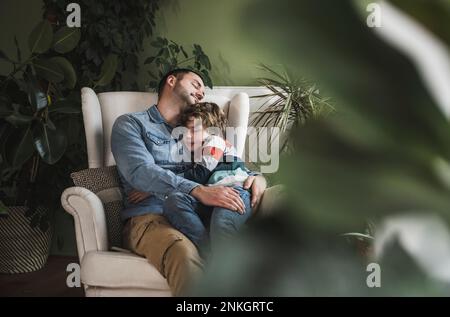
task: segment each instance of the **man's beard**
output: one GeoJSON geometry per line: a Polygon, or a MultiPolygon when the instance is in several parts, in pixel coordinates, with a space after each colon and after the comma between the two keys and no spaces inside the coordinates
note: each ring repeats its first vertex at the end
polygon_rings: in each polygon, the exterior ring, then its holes
{"type": "Polygon", "coordinates": [[[177,83],[174,88],[174,92],[181,100],[185,102],[187,106],[192,105],[195,103],[195,98],[185,89],[180,85],[177,83]]]}

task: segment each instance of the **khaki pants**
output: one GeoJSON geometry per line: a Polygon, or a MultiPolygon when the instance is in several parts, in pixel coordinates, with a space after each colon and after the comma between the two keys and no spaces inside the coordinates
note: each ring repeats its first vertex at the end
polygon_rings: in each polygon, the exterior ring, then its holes
{"type": "Polygon", "coordinates": [[[146,257],[151,264],[155,266],[160,273],[165,277],[174,296],[179,296],[184,294],[189,287],[190,283],[202,273],[203,265],[202,261],[194,244],[185,236],[180,232],[172,227],[162,215],[152,214],[144,215],[131,218],[126,224],[124,228],[124,245],[137,254],[146,257]]]}

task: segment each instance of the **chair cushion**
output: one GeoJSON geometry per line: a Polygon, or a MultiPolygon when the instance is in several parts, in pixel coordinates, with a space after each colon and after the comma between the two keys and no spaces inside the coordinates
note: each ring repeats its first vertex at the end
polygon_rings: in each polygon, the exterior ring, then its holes
{"type": "Polygon", "coordinates": [[[87,169],[72,173],[71,177],[75,185],[89,189],[91,191],[97,195],[103,203],[106,221],[109,245],[111,247],[122,247],[122,233],[123,225],[121,220],[120,213],[123,208],[122,196],[120,191],[119,182],[119,176],[115,166],[108,166],[110,167],[94,168],[87,169]]]}
{"type": "Polygon", "coordinates": [[[159,273],[153,265],[149,265],[146,259],[138,256],[131,253],[119,252],[92,251],[86,253],[82,260],[81,269],[81,279],[83,284],[91,286],[113,288],[140,288],[169,291],[169,288],[166,279],[159,273]]]}

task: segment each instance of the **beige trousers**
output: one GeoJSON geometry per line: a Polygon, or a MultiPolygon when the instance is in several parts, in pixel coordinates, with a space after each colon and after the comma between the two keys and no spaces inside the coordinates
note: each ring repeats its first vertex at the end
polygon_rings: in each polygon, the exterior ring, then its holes
{"type": "Polygon", "coordinates": [[[193,280],[199,277],[202,272],[203,267],[203,263],[194,244],[185,236],[180,232],[172,227],[162,215],[152,214],[144,215],[131,218],[126,224],[124,230],[124,245],[137,254],[146,257],[149,262],[156,267],[159,272],[165,277],[174,296],[181,296],[185,294],[193,280]]]}

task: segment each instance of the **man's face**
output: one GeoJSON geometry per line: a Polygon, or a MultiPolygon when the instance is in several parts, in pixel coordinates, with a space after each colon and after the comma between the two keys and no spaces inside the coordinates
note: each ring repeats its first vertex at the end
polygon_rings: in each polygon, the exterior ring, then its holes
{"type": "Polygon", "coordinates": [[[173,92],[179,96],[184,102],[185,100],[186,105],[191,105],[199,102],[203,99],[205,92],[205,87],[203,82],[201,78],[197,74],[189,72],[183,75],[179,75],[180,79],[177,79],[173,92]]]}

